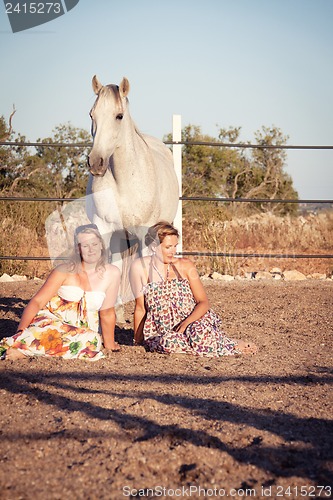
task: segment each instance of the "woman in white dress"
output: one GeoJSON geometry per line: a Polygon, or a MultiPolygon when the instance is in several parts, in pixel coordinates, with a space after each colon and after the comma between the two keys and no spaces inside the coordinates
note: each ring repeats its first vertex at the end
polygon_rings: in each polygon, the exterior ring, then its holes
{"type": "Polygon", "coordinates": [[[0,340],[0,354],[2,359],[15,360],[33,356],[60,357],[67,359],[83,359],[91,361],[95,361],[104,357],[102,350],[102,343],[107,350],[116,351],[121,350],[114,337],[116,317],[114,308],[118,293],[120,281],[120,270],[115,266],[108,263],[104,243],[96,225],[92,224],[87,224],[76,229],[74,239],[75,246],[73,258],[67,263],[57,266],[51,273],[41,288],[30,300],[23,313],[15,335],[0,340]]]}

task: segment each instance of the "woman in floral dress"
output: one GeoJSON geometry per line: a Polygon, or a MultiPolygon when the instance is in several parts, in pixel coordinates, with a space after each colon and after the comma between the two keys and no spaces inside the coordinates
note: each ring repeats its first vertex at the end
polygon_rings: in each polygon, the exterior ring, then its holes
{"type": "Polygon", "coordinates": [[[135,260],[131,266],[130,279],[132,290],[135,297],[134,326],[134,344],[144,344],[148,350],[163,353],[182,353],[202,356],[217,357],[238,354],[255,354],[258,348],[252,343],[229,339],[222,330],[222,322],[216,313],[210,309],[207,296],[195,266],[189,259],[175,257],[179,234],[176,228],[166,222],[160,222],[149,228],[145,241],[147,246],[151,249],[152,255],[135,260]]]}
{"type": "Polygon", "coordinates": [[[0,341],[0,354],[3,359],[15,360],[33,356],[60,357],[67,359],[85,359],[91,361],[95,361],[105,356],[101,350],[103,341],[104,347],[109,350],[119,350],[119,345],[114,341],[115,319],[115,311],[114,307],[118,292],[120,280],[120,272],[117,267],[107,263],[105,247],[101,236],[95,224],[89,224],[76,229],[74,238],[75,242],[75,248],[72,260],[68,263],[60,265],[54,269],[42,287],[29,302],[24,311],[16,334],[0,341]],[[99,332],[99,322],[101,327],[102,337],[99,332]]]}

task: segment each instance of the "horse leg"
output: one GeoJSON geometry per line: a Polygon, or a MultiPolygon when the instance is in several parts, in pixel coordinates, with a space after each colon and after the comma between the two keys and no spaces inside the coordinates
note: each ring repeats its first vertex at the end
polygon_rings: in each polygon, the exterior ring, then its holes
{"type": "Polygon", "coordinates": [[[124,312],[124,304],[134,299],[131,289],[129,279],[129,270],[132,262],[137,256],[138,247],[137,240],[130,235],[126,230],[117,230],[112,235],[110,242],[110,248],[111,262],[121,270],[121,278],[120,289],[116,309],[117,323],[124,324],[126,323],[124,312]]]}
{"type": "Polygon", "coordinates": [[[134,300],[134,298],[130,284],[129,275],[131,265],[133,261],[140,256],[139,241],[136,236],[129,233],[125,231],[126,238],[123,242],[121,254],[122,260],[122,267],[123,271],[122,276],[122,283],[121,287],[123,300],[127,302],[134,300]]]}

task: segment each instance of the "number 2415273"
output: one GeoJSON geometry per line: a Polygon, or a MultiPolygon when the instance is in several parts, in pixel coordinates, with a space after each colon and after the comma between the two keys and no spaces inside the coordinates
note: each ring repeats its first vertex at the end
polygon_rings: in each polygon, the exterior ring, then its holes
{"type": "Polygon", "coordinates": [[[35,2],[23,3],[24,4],[18,3],[13,3],[9,2],[5,4],[6,12],[8,14],[50,14],[48,13],[61,14],[61,4],[58,2],[39,2],[33,3],[35,2]]]}

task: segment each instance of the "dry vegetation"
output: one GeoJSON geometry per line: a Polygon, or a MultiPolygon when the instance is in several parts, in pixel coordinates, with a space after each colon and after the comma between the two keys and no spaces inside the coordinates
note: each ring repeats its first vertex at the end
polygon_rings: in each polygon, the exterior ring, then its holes
{"type": "Polygon", "coordinates": [[[282,258],[287,255],[310,254],[332,254],[333,244],[333,212],[326,211],[316,215],[312,214],[305,216],[280,216],[269,213],[261,213],[239,218],[235,217],[229,220],[220,221],[212,221],[207,217],[200,220],[184,221],[184,250],[193,251],[219,252],[236,254],[280,255],[276,258],[261,257],[257,258],[245,257],[201,257],[198,263],[202,273],[208,273],[212,271],[234,275],[241,274],[245,271],[270,270],[273,266],[278,266],[283,270],[296,269],[307,274],[315,272],[322,272],[330,276],[333,269],[333,259],[310,259],[282,258]]]}
{"type": "MultiPolygon", "coordinates": [[[[203,252],[220,252],[244,255],[240,257],[193,257],[196,261],[201,274],[210,273],[214,271],[234,275],[261,270],[269,270],[273,267],[279,267],[283,270],[296,269],[307,275],[316,272],[325,273],[330,277],[333,270],[333,259],[283,258],[287,255],[308,254],[332,254],[333,244],[333,211],[323,211],[306,215],[275,215],[271,213],[243,214],[240,209],[236,215],[225,209],[218,211],[213,209],[199,210],[191,214],[185,213],[183,224],[183,250],[203,252]],[[244,256],[252,253],[263,255],[280,255],[279,259],[263,257],[255,258],[244,256]]],[[[55,204],[22,202],[22,203],[7,203],[0,207],[2,211],[0,254],[18,256],[48,256],[48,249],[45,237],[45,219],[55,208],[55,204]]],[[[51,268],[51,263],[43,261],[32,261],[6,260],[0,262],[0,273],[45,277],[51,268]]]]}
{"type": "MultiPolygon", "coordinates": [[[[45,236],[45,221],[48,215],[56,208],[55,203],[45,202],[3,202],[0,206],[0,211],[1,229],[2,237],[0,241],[0,255],[11,256],[48,257],[48,249],[45,236]]],[[[28,260],[0,260],[0,274],[5,273],[11,275],[16,274],[31,277],[36,276],[42,278],[46,276],[51,269],[51,265],[48,261],[28,260]]]]}

